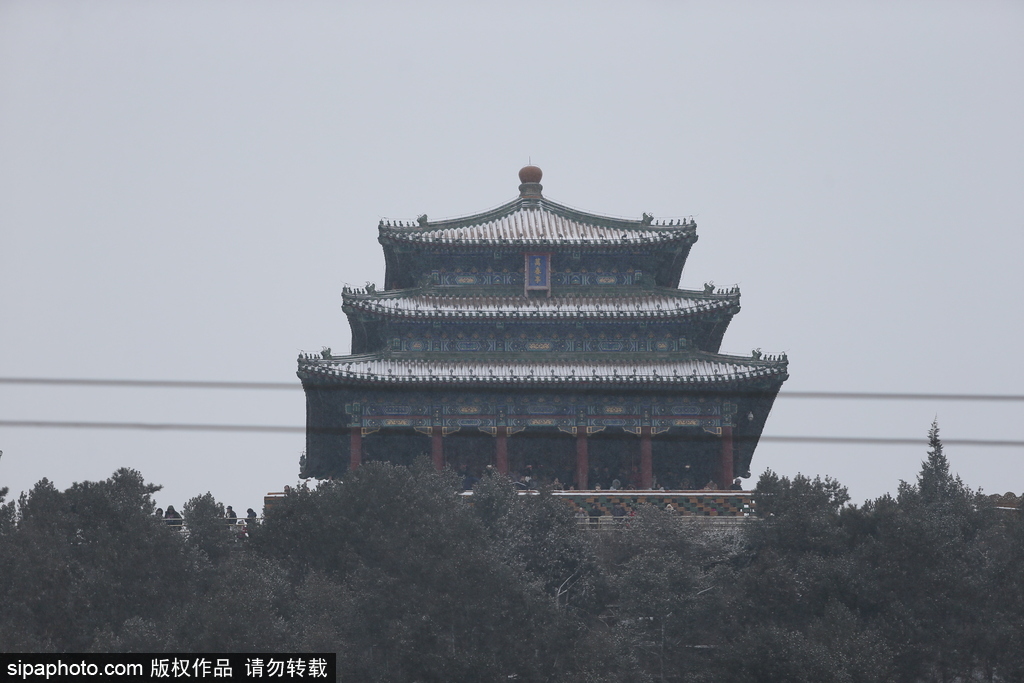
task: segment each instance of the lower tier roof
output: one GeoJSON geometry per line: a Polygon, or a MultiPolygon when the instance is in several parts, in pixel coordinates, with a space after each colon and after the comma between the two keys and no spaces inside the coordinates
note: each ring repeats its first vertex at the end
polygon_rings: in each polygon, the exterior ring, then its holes
{"type": "Polygon", "coordinates": [[[299,377],[305,381],[393,385],[553,385],[577,387],[619,385],[651,385],[712,388],[737,383],[759,383],[780,384],[788,377],[786,357],[745,358],[715,354],[696,353],[682,358],[644,358],[627,361],[620,358],[603,360],[588,359],[547,361],[524,359],[429,359],[366,355],[323,358],[306,354],[299,357],[299,377]]]}

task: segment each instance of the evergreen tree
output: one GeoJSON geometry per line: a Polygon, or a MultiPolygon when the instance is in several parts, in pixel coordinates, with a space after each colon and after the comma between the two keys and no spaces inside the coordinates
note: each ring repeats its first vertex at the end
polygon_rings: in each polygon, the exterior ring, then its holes
{"type": "Polygon", "coordinates": [[[923,463],[917,479],[917,489],[923,501],[927,504],[938,503],[969,494],[959,476],[951,476],[949,472],[949,464],[943,450],[943,446],[939,437],[939,427],[935,419],[928,432],[929,448],[926,459],[923,463]]]}
{"type": "Polygon", "coordinates": [[[471,501],[473,512],[485,526],[490,541],[501,554],[503,561],[513,566],[521,566],[529,580],[537,582],[542,589],[562,606],[587,609],[592,607],[597,576],[596,558],[592,546],[578,528],[571,507],[551,494],[550,490],[542,489],[536,495],[520,496],[508,477],[492,471],[475,484],[471,501]]]}
{"type": "Polygon", "coordinates": [[[9,490],[7,487],[0,487],[0,539],[13,531],[16,518],[16,511],[14,501],[4,503],[9,490]]]}
{"type": "Polygon", "coordinates": [[[731,565],[743,548],[737,541],[738,532],[722,532],[706,527],[701,520],[686,520],[646,504],[631,518],[627,527],[599,541],[604,547],[608,576],[604,611],[616,620],[615,654],[620,666],[626,665],[634,669],[631,678],[642,672],[651,680],[674,680],[683,671],[694,673],[707,664],[708,649],[719,646],[724,624],[728,623],[728,595],[737,577],[731,565]]]}
{"type": "Polygon", "coordinates": [[[864,588],[863,571],[851,554],[851,538],[845,522],[850,513],[847,490],[832,478],[782,477],[769,470],[760,478],[756,491],[758,508],[767,516],[746,528],[747,557],[737,556],[734,582],[727,584],[719,637],[722,642],[703,680],[714,680],[725,671],[729,680],[748,681],[889,681],[891,655],[871,622],[859,610],[857,592],[864,588]]]}
{"type": "Polygon", "coordinates": [[[216,565],[226,560],[238,539],[234,530],[228,528],[224,515],[224,505],[216,501],[212,494],[208,493],[194,497],[185,503],[182,509],[183,518],[188,531],[187,538],[188,543],[203,553],[209,561],[216,565]]]}
{"type": "Polygon", "coordinates": [[[867,536],[857,539],[858,560],[870,574],[871,591],[861,591],[859,598],[864,612],[879,617],[879,627],[894,648],[898,681],[967,679],[984,666],[985,652],[990,650],[985,606],[989,590],[983,532],[992,519],[979,504],[979,497],[962,483],[959,477],[950,474],[948,462],[944,454],[937,423],[933,422],[929,431],[929,449],[915,484],[901,482],[895,499],[885,496],[865,508],[871,518],[867,536]]]}
{"type": "MultiPolygon", "coordinates": [[[[555,678],[572,654],[572,631],[535,573],[526,570],[527,558],[491,540],[489,531],[467,502],[456,495],[459,481],[451,471],[437,472],[425,459],[408,468],[381,462],[368,462],[339,482],[324,482],[315,490],[297,489],[267,512],[263,527],[253,537],[254,551],[287,565],[293,583],[302,587],[300,613],[336,633],[340,663],[353,679],[371,681],[541,679],[555,678]],[[308,598],[311,585],[329,591],[323,601],[342,612],[331,616],[308,598]]],[[[316,637],[305,629],[301,637],[307,642],[316,637]]],[[[506,539],[514,537],[506,530],[496,534],[506,539]]],[[[494,505],[496,520],[506,516],[494,505]]]]}
{"type": "Polygon", "coordinates": [[[336,651],[342,677],[366,681],[521,680],[610,681],[893,681],[1024,680],[1024,515],[1018,510],[995,510],[951,473],[934,423],[927,457],[914,484],[901,483],[898,494],[851,507],[845,489],[832,479],[763,475],[756,496],[767,517],[730,532],[644,506],[614,533],[579,532],[567,505],[551,494],[518,496],[505,476],[484,477],[471,499],[456,494],[457,478],[422,461],[410,468],[370,462],[340,481],[294,490],[270,510],[248,543],[234,542],[213,495],[196,496],[185,505],[186,534],[153,517],[153,486],[132,470],[119,470],[107,481],[77,483],[61,492],[44,479],[14,504],[0,501],[0,651],[336,651]]]}
{"type": "Polygon", "coordinates": [[[1024,495],[1016,510],[995,510],[996,521],[984,546],[987,570],[987,601],[978,607],[989,617],[986,644],[989,657],[984,670],[989,680],[1024,681],[1024,495]]]}
{"type": "Polygon", "coordinates": [[[0,635],[0,650],[87,651],[100,634],[118,634],[133,618],[164,619],[175,604],[190,597],[189,570],[192,560],[177,534],[155,518],[152,495],[161,487],[146,483],[137,471],[122,468],[105,481],[76,483],[61,493],[46,478],[20,497],[15,523],[6,525],[0,545],[0,635]]]}

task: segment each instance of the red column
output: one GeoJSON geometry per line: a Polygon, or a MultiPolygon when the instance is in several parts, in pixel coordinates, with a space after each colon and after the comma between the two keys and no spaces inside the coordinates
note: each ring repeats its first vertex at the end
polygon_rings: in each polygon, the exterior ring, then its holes
{"type": "Polygon", "coordinates": [[[727,489],[731,484],[734,477],[733,450],[733,435],[731,426],[725,426],[722,428],[720,462],[719,460],[719,479],[718,484],[720,489],[727,489]]]}
{"type": "Polygon", "coordinates": [[[360,466],[362,458],[362,435],[361,426],[350,427],[350,469],[355,470],[360,466]]]}
{"type": "Polygon", "coordinates": [[[497,427],[496,440],[495,467],[500,474],[507,475],[508,471],[507,444],[507,427],[497,427]]]}
{"type": "Polygon", "coordinates": [[[651,437],[651,427],[645,426],[641,428],[641,438],[640,442],[641,458],[640,485],[641,489],[648,490],[652,488],[653,482],[652,448],[651,437]]]}
{"type": "Polygon", "coordinates": [[[443,470],[445,464],[442,437],[442,428],[436,426],[432,428],[432,461],[435,469],[439,471],[443,470]]]}
{"type": "Polygon", "coordinates": [[[588,477],[589,465],[587,436],[585,427],[577,427],[576,454],[576,477],[578,490],[588,490],[588,477]]]}

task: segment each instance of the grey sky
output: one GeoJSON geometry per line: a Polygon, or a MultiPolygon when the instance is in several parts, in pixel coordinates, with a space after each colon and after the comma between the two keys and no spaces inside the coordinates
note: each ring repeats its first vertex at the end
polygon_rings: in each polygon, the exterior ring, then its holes
{"type": "MultiPolygon", "coordinates": [[[[1022,301],[1024,284],[1024,5],[1018,2],[788,3],[377,3],[370,7],[331,2],[32,2],[0,1],[0,376],[290,381],[299,349],[348,351],[348,331],[339,303],[342,283],[382,282],[384,262],[376,237],[378,217],[448,216],[478,211],[516,196],[518,170],[529,158],[544,169],[545,194],[566,204],[613,215],[696,216],[699,237],[683,274],[683,287],[740,284],[743,308],[724,339],[723,352],[788,352],[791,390],[1024,393],[1022,301]]],[[[230,435],[0,428],[0,483],[18,493],[46,475],[62,487],[130,465],[166,488],[157,500],[177,505],[207,489],[239,511],[295,480],[302,435],[230,435]]],[[[40,419],[303,424],[302,392],[38,388],[0,385],[0,419],[40,419]]],[[[945,438],[1024,439],[1020,404],[778,400],[765,434],[922,437],[936,414],[945,438]]],[[[888,491],[917,472],[924,448],[762,444],[754,468],[836,476],[858,501],[888,491]]],[[[991,492],[1024,491],[1024,449],[949,447],[950,462],[968,484],[991,492]]]]}

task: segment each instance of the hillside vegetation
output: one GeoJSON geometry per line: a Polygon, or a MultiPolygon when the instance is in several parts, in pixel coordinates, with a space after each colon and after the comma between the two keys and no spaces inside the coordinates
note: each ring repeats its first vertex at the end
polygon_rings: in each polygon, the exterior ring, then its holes
{"type": "Polygon", "coordinates": [[[854,506],[836,481],[765,474],[758,483],[760,520],[732,530],[686,521],[653,508],[643,509],[617,532],[596,533],[578,529],[570,508],[550,495],[518,496],[507,479],[494,476],[478,482],[471,503],[453,494],[459,483],[451,472],[436,472],[425,462],[407,468],[372,462],[338,482],[290,492],[243,541],[223,522],[223,506],[206,493],[184,505],[187,534],[155,518],[152,494],[160,488],[124,468],[105,481],[80,483],[60,492],[47,479],[0,509],[0,651],[336,652],[343,681],[808,681],[1024,681],[1024,517],[1019,510],[1001,510],[951,476],[934,426],[931,447],[916,483],[901,483],[897,494],[854,506]]]}

